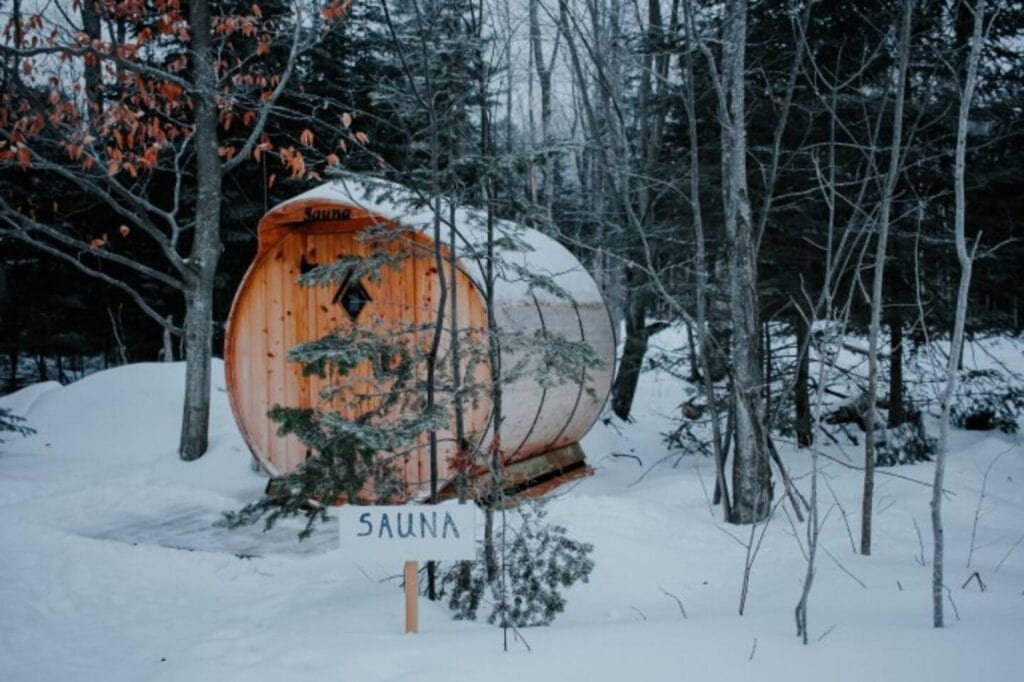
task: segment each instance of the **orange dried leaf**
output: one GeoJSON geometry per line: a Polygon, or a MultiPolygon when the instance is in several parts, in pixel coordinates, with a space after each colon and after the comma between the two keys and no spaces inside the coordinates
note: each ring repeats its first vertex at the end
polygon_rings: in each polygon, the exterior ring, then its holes
{"type": "Polygon", "coordinates": [[[312,146],[314,139],[314,135],[312,131],[307,128],[302,131],[300,135],[300,141],[303,145],[308,146],[312,146]]]}
{"type": "Polygon", "coordinates": [[[130,233],[130,228],[126,225],[122,224],[119,229],[119,233],[122,238],[127,238],[130,233]]]}
{"type": "Polygon", "coordinates": [[[162,82],[160,85],[160,93],[163,98],[170,102],[177,102],[183,91],[179,85],[169,82],[162,82]]]}
{"type": "Polygon", "coordinates": [[[338,156],[333,153],[331,153],[326,156],[326,162],[331,166],[339,164],[340,160],[338,156]]]}
{"type": "Polygon", "coordinates": [[[303,157],[300,152],[296,152],[288,163],[292,177],[302,177],[305,173],[305,166],[303,157]]]}

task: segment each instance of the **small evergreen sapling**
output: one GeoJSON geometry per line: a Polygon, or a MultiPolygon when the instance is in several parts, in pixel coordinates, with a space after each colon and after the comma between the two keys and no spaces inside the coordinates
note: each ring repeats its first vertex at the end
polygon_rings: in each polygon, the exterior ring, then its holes
{"type": "Polygon", "coordinates": [[[504,539],[500,538],[504,577],[488,584],[485,562],[462,562],[452,566],[442,580],[442,596],[446,596],[456,619],[476,620],[481,604],[487,604],[490,609],[487,619],[490,624],[520,627],[550,624],[566,605],[562,592],[578,582],[588,582],[594,563],[590,556],[594,546],[569,538],[564,527],[546,521],[545,503],[540,501],[521,502],[506,512],[511,518],[501,525],[504,539]]]}
{"type": "MultiPolygon", "coordinates": [[[[25,425],[25,419],[12,413],[8,408],[0,408],[0,433],[8,432],[12,432],[23,436],[27,436],[35,433],[35,430],[25,425]]],[[[0,445],[4,442],[4,438],[0,438],[0,445]]]]}

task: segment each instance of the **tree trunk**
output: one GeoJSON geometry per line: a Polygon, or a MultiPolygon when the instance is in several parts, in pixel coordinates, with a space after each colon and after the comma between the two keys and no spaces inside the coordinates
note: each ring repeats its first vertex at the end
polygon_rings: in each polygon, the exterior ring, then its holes
{"type": "MultiPolygon", "coordinates": [[[[541,132],[542,143],[545,152],[544,173],[544,187],[541,195],[546,218],[551,220],[554,189],[554,157],[551,151],[553,140],[551,132],[552,104],[552,68],[546,62],[543,52],[538,10],[539,0],[530,0],[529,12],[531,49],[540,88],[541,132]]],[[[552,49],[551,58],[552,65],[557,52],[557,42],[552,49]]]]}
{"type": "Polygon", "coordinates": [[[796,382],[794,388],[795,420],[796,433],[798,446],[802,448],[813,445],[812,419],[810,406],[809,381],[810,330],[808,320],[799,315],[795,322],[797,334],[797,346],[798,358],[796,382]]]}
{"type": "MultiPolygon", "coordinates": [[[[714,387],[713,372],[709,361],[708,306],[707,300],[708,284],[707,259],[700,191],[699,133],[696,115],[696,98],[694,80],[694,58],[695,29],[691,3],[687,2],[683,4],[686,44],[683,62],[686,84],[684,104],[686,109],[689,150],[689,194],[694,230],[696,282],[696,329],[698,337],[698,350],[702,377],[702,386],[708,406],[712,429],[712,445],[716,468],[716,480],[713,503],[723,505],[723,517],[726,522],[732,522],[731,502],[725,475],[726,457],[725,447],[719,425],[719,414],[714,387]]],[[[716,348],[715,356],[722,355],[716,348]]]]}
{"type": "Polygon", "coordinates": [[[5,389],[6,392],[12,392],[18,388],[18,371],[19,349],[13,348],[7,351],[9,365],[8,370],[8,380],[5,389]]]}
{"type": "Polygon", "coordinates": [[[902,124],[904,105],[906,76],[909,63],[911,23],[914,0],[905,0],[904,4],[900,42],[899,70],[895,87],[895,101],[889,163],[882,194],[878,222],[879,226],[874,265],[868,347],[868,408],[865,413],[865,461],[862,503],[861,554],[870,556],[871,548],[875,452],[875,406],[877,398],[878,368],[878,351],[883,293],[884,269],[892,203],[901,164],[902,124]]]}
{"type": "Polygon", "coordinates": [[[772,412],[771,393],[771,386],[773,379],[772,354],[770,325],[762,321],[763,339],[762,363],[763,375],[763,391],[765,410],[765,414],[769,416],[772,412]]]}
{"type": "Polygon", "coordinates": [[[688,381],[694,384],[698,383],[702,378],[702,374],[700,370],[700,360],[695,339],[695,330],[693,325],[687,320],[685,324],[687,335],[687,342],[690,368],[689,372],[688,381]]]}
{"type": "Polygon", "coordinates": [[[967,136],[970,110],[974,92],[978,63],[984,40],[982,33],[986,0],[978,0],[974,13],[974,26],[959,110],[954,169],[955,219],[955,244],[961,271],[950,353],[947,366],[946,384],[942,398],[942,411],[931,504],[931,517],[933,529],[933,571],[932,582],[933,624],[937,629],[944,626],[943,600],[944,572],[944,533],[942,519],[942,502],[944,473],[948,444],[950,409],[958,378],[957,359],[962,348],[974,252],[968,252],[965,233],[966,210],[965,175],[967,136]]]}
{"type": "Polygon", "coordinates": [[[207,0],[190,3],[195,94],[195,147],[198,190],[196,208],[195,233],[189,259],[190,270],[186,278],[186,310],[185,329],[186,387],[179,453],[183,460],[195,460],[206,452],[208,444],[213,326],[213,301],[214,279],[221,249],[219,230],[222,174],[218,151],[216,89],[216,79],[212,63],[210,10],[207,0]]]}
{"type": "MultiPolygon", "coordinates": [[[[86,60],[83,69],[87,107],[87,115],[90,120],[96,121],[103,111],[103,99],[101,66],[99,60],[86,60]]],[[[103,40],[101,18],[98,5],[94,0],[85,0],[80,4],[83,33],[91,40],[103,40]]]]}
{"type": "Polygon", "coordinates": [[[629,418],[648,344],[648,332],[646,326],[646,312],[647,296],[641,288],[642,275],[637,268],[628,267],[626,271],[626,284],[625,337],[623,354],[618,371],[613,384],[612,395],[612,407],[615,414],[621,419],[625,420],[629,418]]]}
{"type": "Polygon", "coordinates": [[[907,422],[904,398],[903,364],[904,354],[904,339],[902,318],[894,314],[890,319],[890,379],[888,409],[888,427],[895,427],[907,422]]]}
{"type": "Polygon", "coordinates": [[[188,461],[201,457],[207,451],[210,404],[212,341],[212,299],[213,277],[195,282],[186,294],[185,343],[186,374],[185,385],[185,397],[179,453],[182,459],[188,461]]]}
{"type": "Polygon", "coordinates": [[[745,83],[746,0],[730,0],[723,47],[723,81],[729,109],[721,115],[723,127],[723,162],[725,177],[725,222],[729,256],[731,318],[732,324],[732,389],[735,405],[733,475],[733,513],[737,523],[756,523],[768,517],[771,501],[770,466],[766,438],[764,406],[761,386],[760,333],[757,287],[756,254],[746,175],[745,83]]]}
{"type": "Polygon", "coordinates": [[[167,326],[163,329],[162,344],[162,360],[165,362],[174,362],[173,338],[169,327],[173,325],[173,316],[169,315],[167,317],[167,326]]]}

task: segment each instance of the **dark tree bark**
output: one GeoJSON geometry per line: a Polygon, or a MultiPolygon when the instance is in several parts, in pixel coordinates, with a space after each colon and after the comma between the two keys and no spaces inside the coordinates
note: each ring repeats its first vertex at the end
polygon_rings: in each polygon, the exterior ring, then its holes
{"type": "Polygon", "coordinates": [[[197,189],[195,232],[185,278],[186,289],[185,352],[187,358],[185,398],[179,453],[183,460],[192,460],[204,455],[208,445],[213,327],[213,295],[214,279],[221,250],[220,221],[222,171],[218,148],[216,93],[217,78],[213,68],[212,33],[209,3],[205,0],[190,3],[190,19],[192,31],[193,80],[197,93],[195,100],[195,142],[197,189]]]}
{"type": "Polygon", "coordinates": [[[647,301],[648,297],[642,286],[643,276],[637,268],[627,267],[625,275],[626,289],[625,330],[626,334],[622,359],[613,384],[612,407],[615,414],[621,419],[625,420],[629,418],[637,386],[648,344],[649,334],[646,324],[647,301]]]}
{"type": "Polygon", "coordinates": [[[889,319],[891,348],[890,359],[890,366],[888,412],[887,426],[892,427],[899,426],[907,421],[904,397],[903,364],[904,356],[904,337],[903,322],[898,314],[893,314],[889,319]]]}
{"type": "Polygon", "coordinates": [[[8,381],[4,391],[12,392],[18,388],[17,378],[18,374],[17,370],[18,366],[19,353],[18,349],[12,349],[7,352],[9,365],[8,370],[8,381]]]}
{"type": "MultiPolygon", "coordinates": [[[[97,60],[85,62],[84,70],[85,92],[88,109],[87,114],[91,119],[98,116],[103,110],[102,81],[101,63],[97,60]]],[[[81,4],[82,31],[92,40],[102,40],[102,33],[101,16],[94,0],[84,0],[81,4]]]]}
{"type": "Polygon", "coordinates": [[[808,320],[799,315],[794,322],[797,334],[797,346],[798,358],[796,382],[794,388],[795,420],[797,442],[799,447],[809,447],[813,444],[812,419],[810,404],[809,383],[809,350],[810,332],[808,320]]]}

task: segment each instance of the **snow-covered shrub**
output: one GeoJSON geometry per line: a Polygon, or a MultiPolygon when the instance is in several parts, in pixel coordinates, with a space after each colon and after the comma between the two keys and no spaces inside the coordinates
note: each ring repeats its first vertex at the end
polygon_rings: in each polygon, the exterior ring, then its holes
{"type": "Polygon", "coordinates": [[[492,624],[520,627],[550,624],[566,605],[562,592],[577,582],[587,582],[595,563],[590,557],[593,546],[570,539],[564,527],[545,522],[544,502],[529,501],[506,511],[507,518],[496,534],[504,532],[506,542],[496,539],[499,554],[497,570],[505,573],[488,581],[486,561],[462,562],[453,565],[442,578],[441,591],[457,619],[475,620],[481,604],[486,603],[490,610],[486,620],[492,624]]]}
{"type": "Polygon", "coordinates": [[[1005,433],[1016,433],[1019,427],[1018,420],[1024,409],[1024,382],[1019,375],[989,369],[963,372],[951,407],[950,418],[953,425],[959,428],[973,430],[987,430],[998,429],[1005,433]]]}
{"type": "Polygon", "coordinates": [[[930,461],[937,448],[937,439],[928,436],[919,419],[885,429],[884,436],[880,431],[880,437],[876,445],[876,463],[880,466],[893,466],[899,464],[911,464],[922,461],[930,461]]]}

